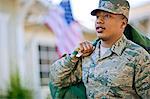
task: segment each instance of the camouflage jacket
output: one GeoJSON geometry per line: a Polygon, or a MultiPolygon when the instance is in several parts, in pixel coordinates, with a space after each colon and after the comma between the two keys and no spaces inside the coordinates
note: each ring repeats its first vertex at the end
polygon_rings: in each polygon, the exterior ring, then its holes
{"type": "Polygon", "coordinates": [[[83,81],[86,88],[87,97],[90,99],[97,99],[104,98],[102,99],[112,98],[110,99],[115,98],[136,99],[141,98],[148,99],[149,96],[150,98],[150,55],[143,48],[136,44],[128,40],[127,40],[125,36],[124,36],[118,40],[103,56],[100,56],[99,53],[100,50],[99,45],[101,44],[100,40],[97,44],[95,49],[91,55],[87,57],[84,57],[81,59],[76,63],[71,62],[71,59],[69,55],[67,55],[58,60],[53,64],[50,67],[50,79],[52,83],[56,86],[59,86],[60,88],[64,87],[69,86],[78,82],[83,81]]]}

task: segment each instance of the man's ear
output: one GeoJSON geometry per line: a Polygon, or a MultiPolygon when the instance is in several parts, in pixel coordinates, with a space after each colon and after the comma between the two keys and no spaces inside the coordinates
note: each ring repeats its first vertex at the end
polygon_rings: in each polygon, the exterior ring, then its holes
{"type": "Polygon", "coordinates": [[[125,19],[122,20],[121,28],[124,29],[125,29],[125,28],[127,25],[127,20],[125,19]]]}

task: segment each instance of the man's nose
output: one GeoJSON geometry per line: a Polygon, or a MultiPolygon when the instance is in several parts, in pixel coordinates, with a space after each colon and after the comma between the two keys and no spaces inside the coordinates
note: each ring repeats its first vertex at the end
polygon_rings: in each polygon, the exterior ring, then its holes
{"type": "Polygon", "coordinates": [[[101,23],[102,25],[104,22],[104,18],[103,17],[99,17],[98,19],[97,17],[96,23],[99,24],[101,23]]]}

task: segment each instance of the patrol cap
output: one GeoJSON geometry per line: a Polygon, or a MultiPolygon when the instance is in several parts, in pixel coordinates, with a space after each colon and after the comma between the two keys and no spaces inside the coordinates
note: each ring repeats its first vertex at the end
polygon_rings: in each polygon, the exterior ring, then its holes
{"type": "Polygon", "coordinates": [[[98,8],[93,10],[91,13],[91,15],[95,16],[97,12],[98,11],[102,11],[100,10],[108,12],[115,14],[119,14],[123,15],[128,19],[129,18],[129,14],[130,6],[128,1],[126,0],[100,0],[99,3],[98,8]]]}

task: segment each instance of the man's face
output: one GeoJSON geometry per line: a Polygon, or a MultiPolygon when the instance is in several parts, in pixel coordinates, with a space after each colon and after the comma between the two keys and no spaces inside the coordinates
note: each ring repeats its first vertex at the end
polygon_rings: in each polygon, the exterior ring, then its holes
{"type": "Polygon", "coordinates": [[[111,13],[106,12],[102,11],[98,11],[96,14],[96,20],[95,25],[97,33],[97,36],[103,40],[106,41],[104,40],[109,40],[114,38],[118,36],[119,36],[122,31],[123,17],[122,15],[111,14],[111,13]]]}

